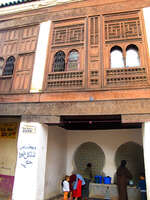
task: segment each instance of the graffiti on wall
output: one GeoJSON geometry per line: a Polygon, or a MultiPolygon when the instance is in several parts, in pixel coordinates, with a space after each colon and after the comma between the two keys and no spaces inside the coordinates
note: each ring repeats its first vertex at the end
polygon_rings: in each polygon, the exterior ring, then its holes
{"type": "Polygon", "coordinates": [[[19,148],[19,155],[20,163],[22,167],[27,168],[32,167],[33,164],[35,160],[36,154],[36,146],[34,146],[27,144],[29,145],[24,145],[19,148]]]}

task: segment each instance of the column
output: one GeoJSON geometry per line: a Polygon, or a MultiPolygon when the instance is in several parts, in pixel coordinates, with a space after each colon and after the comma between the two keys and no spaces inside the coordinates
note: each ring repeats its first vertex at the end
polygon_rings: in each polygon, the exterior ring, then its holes
{"type": "Polygon", "coordinates": [[[147,122],[143,123],[143,146],[144,154],[145,170],[146,179],[147,191],[147,200],[150,200],[150,122],[147,122]]]}
{"type": "Polygon", "coordinates": [[[150,17],[150,7],[145,7],[147,8],[143,8],[144,21],[145,25],[146,33],[146,37],[148,45],[149,57],[150,55],[150,19],[149,21],[150,17]]]}
{"type": "Polygon", "coordinates": [[[37,46],[36,50],[35,59],[33,70],[31,86],[31,88],[30,92],[39,92],[42,88],[43,84],[44,74],[46,62],[47,51],[48,45],[49,34],[51,25],[51,21],[47,21],[40,24],[40,28],[38,40],[37,46]]]}
{"type": "Polygon", "coordinates": [[[21,122],[19,130],[17,149],[18,152],[17,159],[15,177],[12,200],[43,200],[44,198],[44,192],[45,174],[46,162],[47,144],[48,130],[48,126],[35,122],[21,122]]]}

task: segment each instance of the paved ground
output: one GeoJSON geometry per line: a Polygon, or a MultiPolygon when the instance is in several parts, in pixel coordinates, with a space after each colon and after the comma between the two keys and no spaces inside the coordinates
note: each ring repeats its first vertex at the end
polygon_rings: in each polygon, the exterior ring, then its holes
{"type": "Polygon", "coordinates": [[[1,196],[0,194],[0,200],[10,200],[9,196],[1,196]]]}
{"type": "MultiPolygon", "coordinates": [[[[9,196],[1,196],[0,194],[0,200],[11,200],[9,196]]],[[[63,200],[63,196],[61,195],[58,196],[54,198],[49,199],[51,200],[63,200]]],[[[89,200],[102,200],[104,199],[96,198],[89,198],[89,200]]]]}
{"type": "MultiPolygon", "coordinates": [[[[49,200],[63,200],[63,195],[58,195],[58,196],[54,198],[50,198],[49,200]]],[[[90,200],[105,200],[103,199],[102,199],[97,196],[95,197],[87,199],[90,200]]],[[[70,198],[68,199],[70,200],[70,198]]],[[[81,200],[80,198],[79,200],[81,200]]]]}

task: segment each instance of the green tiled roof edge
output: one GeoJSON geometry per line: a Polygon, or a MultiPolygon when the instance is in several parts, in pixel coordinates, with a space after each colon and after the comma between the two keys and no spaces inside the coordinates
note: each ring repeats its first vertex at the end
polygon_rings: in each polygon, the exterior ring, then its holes
{"type": "Polygon", "coordinates": [[[9,3],[9,1],[5,3],[0,3],[0,8],[10,6],[21,4],[29,2],[38,1],[36,0],[13,0],[15,1],[10,1],[9,3]]]}

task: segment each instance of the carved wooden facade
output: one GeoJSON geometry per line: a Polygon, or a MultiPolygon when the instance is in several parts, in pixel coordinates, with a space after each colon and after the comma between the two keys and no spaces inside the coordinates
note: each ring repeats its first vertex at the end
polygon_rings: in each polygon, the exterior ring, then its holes
{"type": "Polygon", "coordinates": [[[51,33],[49,56],[47,66],[47,82],[44,87],[48,91],[63,89],[91,89],[102,90],[106,88],[114,89],[119,88],[128,88],[145,86],[149,84],[148,73],[149,73],[147,55],[145,47],[145,43],[143,25],[142,17],[140,11],[135,11],[131,12],[127,12],[121,13],[91,16],[83,18],[71,20],[59,21],[53,23],[53,27],[51,33]],[[69,53],[72,49],[76,49],[79,53],[79,67],[73,71],[69,71],[66,66],[63,70],[57,71],[54,70],[54,58],[57,52],[63,51],[65,55],[64,63],[67,67],[68,57],[69,53]],[[121,48],[124,67],[111,67],[111,49],[115,48],[116,47],[121,48]],[[131,48],[136,47],[140,65],[136,66],[132,65],[127,67],[126,59],[127,50],[131,48]]]}
{"type": "Polygon", "coordinates": [[[86,43],[86,31],[87,27],[86,20],[83,18],[78,18],[80,19],[68,20],[60,22],[54,22],[53,24],[53,28],[51,34],[50,48],[47,67],[48,73],[47,77],[46,90],[50,91],[54,89],[63,89],[84,88],[85,86],[85,59],[86,51],[85,47],[86,43]],[[78,57],[77,64],[74,63],[74,69],[73,67],[69,69],[68,67],[69,57],[70,53],[73,52],[78,52],[78,57]],[[64,54],[64,58],[60,58],[60,64],[64,63],[60,70],[55,71],[56,61],[55,56],[58,56],[57,55],[61,50],[64,54]]]}
{"type": "MultiPolygon", "coordinates": [[[[49,38],[47,58],[46,68],[45,73],[45,79],[43,85],[43,91],[47,92],[51,92],[67,90],[75,90],[79,91],[90,90],[97,90],[131,88],[139,88],[149,85],[149,74],[147,50],[145,47],[146,43],[144,34],[143,21],[141,11],[132,11],[128,12],[123,12],[112,14],[103,14],[91,15],[75,18],[71,18],[62,20],[52,21],[52,25],[49,38]],[[139,65],[130,65],[128,66],[126,62],[127,50],[134,47],[139,58],[139,65]],[[122,55],[123,66],[116,67],[112,67],[111,58],[111,54],[113,50],[119,50],[122,55]]],[[[39,29],[39,25],[32,25],[24,27],[0,31],[0,93],[17,92],[29,92],[31,80],[39,29]],[[10,59],[15,61],[9,62],[10,59]]]]}
{"type": "MultiPolygon", "coordinates": [[[[114,47],[119,47],[122,51],[124,66],[125,67],[111,69],[111,63],[109,58],[108,60],[108,58],[104,56],[104,86],[113,88],[117,87],[137,87],[143,85],[147,85],[148,83],[148,64],[146,54],[145,42],[144,37],[144,31],[142,28],[142,19],[140,13],[141,12],[133,12],[129,13],[125,13],[109,15],[105,15],[103,19],[104,23],[104,54],[109,56],[110,59],[111,50],[114,47]],[[139,66],[127,66],[126,60],[128,47],[132,45],[138,49],[139,62],[139,66]]],[[[118,59],[117,56],[116,59],[118,59]]]]}
{"type": "Polygon", "coordinates": [[[32,75],[32,71],[33,67],[34,59],[39,28],[38,25],[32,26],[30,26],[21,28],[17,28],[8,30],[0,31],[0,60],[2,61],[0,66],[1,70],[0,83],[0,92],[28,92],[30,88],[30,83],[32,75]],[[6,66],[9,70],[11,63],[7,66],[8,59],[13,56],[14,58],[13,69],[12,73],[5,73],[6,66]]]}

